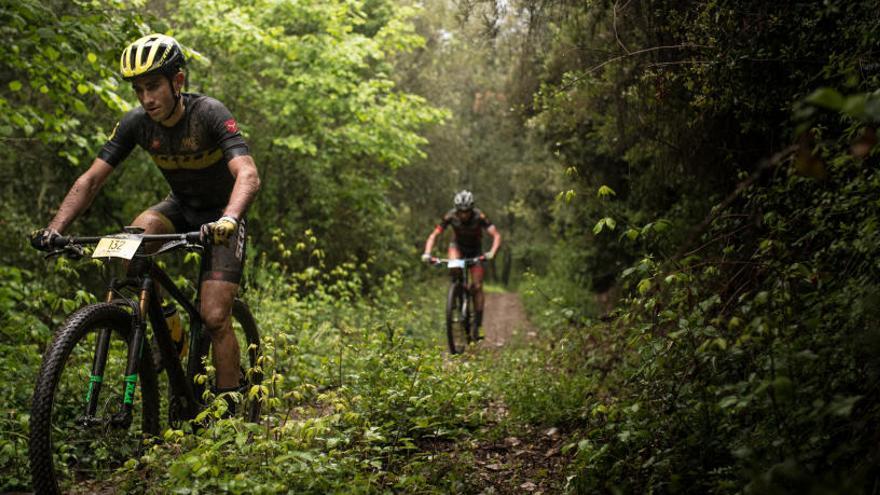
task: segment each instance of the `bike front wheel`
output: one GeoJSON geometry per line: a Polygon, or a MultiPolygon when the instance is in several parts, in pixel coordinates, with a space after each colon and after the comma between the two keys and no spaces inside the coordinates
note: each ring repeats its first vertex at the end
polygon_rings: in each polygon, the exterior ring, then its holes
{"type": "Polygon", "coordinates": [[[456,354],[463,352],[467,345],[469,339],[468,330],[468,323],[464,317],[462,310],[462,303],[464,295],[464,290],[459,284],[455,283],[450,285],[447,297],[446,312],[446,330],[449,353],[456,354]]]}
{"type": "MultiPolygon", "coordinates": [[[[125,377],[125,373],[131,339],[133,317],[130,311],[114,304],[105,303],[87,306],[73,313],[57,332],[44,355],[33,398],[31,413],[29,455],[35,493],[56,493],[82,478],[99,479],[110,473],[127,460],[137,456],[143,447],[145,438],[159,434],[159,402],[156,373],[149,359],[140,360],[138,376],[125,377]],[[94,374],[99,356],[105,356],[101,374],[94,374]],[[124,403],[131,404],[131,415],[122,413],[124,403]]],[[[149,342],[145,339],[142,355],[150,356],[149,342]]]]}

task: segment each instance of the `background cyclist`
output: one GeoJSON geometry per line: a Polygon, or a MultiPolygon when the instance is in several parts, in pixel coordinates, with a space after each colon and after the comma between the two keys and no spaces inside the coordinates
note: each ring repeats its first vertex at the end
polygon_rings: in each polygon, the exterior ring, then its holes
{"type": "MultiPolygon", "coordinates": [[[[431,253],[436,239],[447,227],[452,226],[453,236],[448,248],[448,259],[473,258],[483,256],[487,260],[493,259],[501,245],[501,235],[497,229],[483,212],[474,207],[474,196],[469,190],[462,190],[454,195],[454,208],[445,214],[427,239],[422,257],[423,262],[430,262],[432,258],[431,253]],[[482,255],[482,236],[484,229],[493,239],[491,249],[482,255]]],[[[484,263],[480,262],[470,267],[471,288],[474,295],[475,315],[478,334],[481,339],[482,335],[479,331],[482,325],[484,302],[482,287],[484,272],[484,263]]],[[[452,277],[459,276],[458,269],[453,269],[452,277]]]]}
{"type": "Polygon", "coordinates": [[[56,215],[46,228],[32,234],[31,243],[35,248],[51,250],[53,238],[59,236],[90,204],[109,176],[137,145],[148,153],[168,182],[171,192],[165,199],[144,211],[131,224],[143,228],[147,235],[202,230],[204,236],[216,245],[202,275],[200,312],[212,341],[218,393],[238,389],[240,350],[231,326],[231,307],[238,290],[244,260],[245,212],[257,193],[260,183],[257,169],[233,116],[223,104],[212,98],[197,94],[183,93],[185,57],[177,41],[166,35],[152,34],[134,41],[121,54],[120,69],[123,80],[130,81],[141,105],[122,117],[89,169],[77,179],[62,202],[56,215]]]}

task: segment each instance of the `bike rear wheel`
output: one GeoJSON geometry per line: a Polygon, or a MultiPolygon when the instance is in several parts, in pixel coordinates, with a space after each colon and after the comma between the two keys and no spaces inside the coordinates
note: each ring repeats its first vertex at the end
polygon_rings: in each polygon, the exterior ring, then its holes
{"type": "Polygon", "coordinates": [[[460,284],[456,283],[452,283],[449,288],[446,307],[446,329],[449,353],[453,354],[457,354],[464,351],[469,340],[468,327],[467,322],[462,311],[462,299],[464,295],[464,291],[460,284]]]}
{"type": "MultiPolygon", "coordinates": [[[[87,306],[73,313],[57,332],[45,353],[36,385],[31,409],[29,455],[35,493],[55,493],[81,478],[101,478],[141,451],[145,437],[159,435],[159,402],[156,373],[149,359],[141,359],[139,367],[139,387],[135,387],[130,376],[126,381],[125,371],[132,330],[132,314],[121,306],[106,303],[87,306]],[[108,333],[106,366],[100,375],[92,375],[99,338],[104,329],[108,333]],[[117,414],[122,410],[123,396],[130,393],[133,405],[131,423],[119,422],[117,414]],[[90,396],[97,398],[97,409],[92,416],[86,414],[90,396]]],[[[142,356],[150,356],[149,342],[145,340],[142,356]]]]}

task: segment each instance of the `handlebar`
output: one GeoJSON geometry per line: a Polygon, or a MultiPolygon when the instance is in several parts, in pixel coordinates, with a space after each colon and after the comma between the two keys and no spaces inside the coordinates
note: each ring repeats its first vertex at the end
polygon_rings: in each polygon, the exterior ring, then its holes
{"type": "Polygon", "coordinates": [[[431,264],[435,266],[445,265],[452,261],[460,261],[464,262],[465,266],[471,266],[481,262],[485,260],[485,255],[478,256],[480,257],[464,258],[453,259],[445,258],[431,258],[431,264]]]}
{"type": "MultiPolygon", "coordinates": [[[[135,256],[146,257],[156,256],[180,248],[191,250],[205,249],[207,243],[203,240],[199,231],[194,232],[169,234],[144,234],[127,232],[123,234],[129,238],[139,238],[144,242],[165,241],[164,245],[154,252],[149,254],[139,254],[135,256]]],[[[44,257],[48,259],[57,256],[63,256],[73,259],[81,259],[84,255],[82,246],[98,244],[102,238],[115,236],[115,233],[103,236],[63,236],[52,238],[51,249],[44,257]]]]}
{"type": "MultiPolygon", "coordinates": [[[[125,235],[140,237],[144,242],[157,241],[184,241],[188,244],[203,245],[200,232],[196,231],[195,232],[168,234],[127,234],[125,235]]],[[[52,247],[57,248],[64,248],[73,245],[89,245],[96,244],[103,238],[111,235],[105,236],[85,236],[81,237],[71,236],[65,236],[55,237],[52,241],[52,247]]]]}

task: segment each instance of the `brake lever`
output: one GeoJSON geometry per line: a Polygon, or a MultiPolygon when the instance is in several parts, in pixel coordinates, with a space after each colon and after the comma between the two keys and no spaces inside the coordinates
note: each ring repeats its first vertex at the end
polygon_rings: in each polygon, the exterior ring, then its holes
{"type": "Polygon", "coordinates": [[[191,243],[187,242],[184,247],[185,250],[189,252],[204,252],[205,250],[205,246],[201,244],[197,243],[191,243]]]}
{"type": "Polygon", "coordinates": [[[44,259],[48,259],[59,256],[64,256],[71,259],[76,260],[82,259],[84,256],[84,252],[82,246],[71,244],[59,249],[47,253],[44,255],[44,259]]]}

